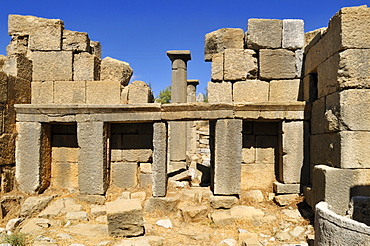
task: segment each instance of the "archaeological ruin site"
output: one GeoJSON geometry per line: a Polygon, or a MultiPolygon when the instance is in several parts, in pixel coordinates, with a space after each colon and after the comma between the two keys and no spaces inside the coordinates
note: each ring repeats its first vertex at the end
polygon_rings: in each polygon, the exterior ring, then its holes
{"type": "Polygon", "coordinates": [[[328,27],[304,33],[304,21],[297,19],[249,19],[246,30],[235,28],[224,28],[205,34],[204,60],[212,63],[211,79],[208,83],[208,102],[198,102],[195,97],[198,80],[187,80],[187,64],[191,59],[191,50],[171,50],[167,52],[169,62],[168,73],[172,73],[171,104],[156,103],[150,88],[144,81],[130,81],[133,71],[128,63],[108,57],[102,58],[102,47],[99,42],[90,40],[87,33],[65,30],[63,20],[16,15],[8,16],[8,34],[12,37],[5,56],[0,56],[0,146],[1,160],[0,235],[23,233],[32,245],[294,245],[370,245],[370,82],[370,7],[360,6],[342,8],[330,19],[328,27]]]}

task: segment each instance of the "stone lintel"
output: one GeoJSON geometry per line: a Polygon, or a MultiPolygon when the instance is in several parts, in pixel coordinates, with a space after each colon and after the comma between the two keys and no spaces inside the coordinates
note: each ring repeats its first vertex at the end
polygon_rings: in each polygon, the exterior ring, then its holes
{"type": "Polygon", "coordinates": [[[187,80],[187,84],[190,85],[196,86],[199,85],[199,80],[195,79],[191,79],[193,80],[187,80]]]}

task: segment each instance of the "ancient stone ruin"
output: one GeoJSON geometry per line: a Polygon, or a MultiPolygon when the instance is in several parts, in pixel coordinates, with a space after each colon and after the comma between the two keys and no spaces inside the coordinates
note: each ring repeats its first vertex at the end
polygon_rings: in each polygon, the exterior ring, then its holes
{"type": "MultiPolygon", "coordinates": [[[[146,233],[143,217],[143,201],[145,211],[176,210],[178,200],[172,200],[171,191],[186,192],[199,188],[201,195],[213,209],[231,209],[216,211],[210,217],[214,223],[232,221],[245,212],[243,206],[235,206],[248,190],[263,191],[265,195],[273,193],[277,202],[284,197],[304,195],[305,202],[315,211],[315,245],[356,245],[370,245],[370,153],[367,146],[370,138],[370,8],[362,6],[343,8],[331,18],[328,27],[305,33],[303,20],[293,19],[276,20],[268,19],[249,19],[246,31],[236,28],[224,28],[205,34],[205,61],[212,62],[212,76],[208,86],[208,103],[196,101],[197,80],[187,80],[187,63],[191,58],[191,52],[186,50],[171,50],[166,53],[172,65],[172,96],[170,105],[154,103],[153,95],[148,85],[141,81],[129,82],[133,72],[128,63],[108,57],[101,59],[101,43],[90,40],[87,33],[65,30],[63,20],[9,14],[8,31],[12,39],[7,49],[7,56],[0,57],[1,149],[1,194],[20,192],[28,199],[23,201],[20,217],[30,219],[31,213],[40,212],[38,219],[48,219],[64,211],[70,219],[85,218],[80,206],[70,198],[61,198],[52,204],[60,204],[59,213],[53,214],[47,205],[54,197],[44,195],[61,192],[75,194],[80,201],[98,204],[91,207],[90,216],[106,215],[109,236],[139,236],[146,233]],[[29,199],[45,199],[41,209],[31,212],[26,209],[29,199]],[[149,191],[149,197],[139,192],[129,194],[134,199],[127,199],[128,191],[149,191]],[[116,191],[123,193],[116,201],[108,198],[116,191]]],[[[208,206],[204,205],[195,209],[178,205],[184,221],[195,221],[201,217],[207,218],[208,206]]],[[[0,204],[5,217],[7,211],[4,198],[0,204]]],[[[255,218],[263,218],[262,212],[254,214],[255,218]]],[[[23,228],[29,228],[29,222],[23,224],[23,228]]]]}

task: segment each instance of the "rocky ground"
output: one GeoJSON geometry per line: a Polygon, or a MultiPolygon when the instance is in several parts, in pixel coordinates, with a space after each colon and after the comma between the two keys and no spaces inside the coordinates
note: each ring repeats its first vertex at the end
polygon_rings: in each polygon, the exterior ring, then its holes
{"type": "Polygon", "coordinates": [[[246,245],[311,245],[313,241],[314,230],[310,221],[312,214],[308,206],[302,201],[302,197],[292,195],[275,197],[270,193],[265,193],[259,190],[243,192],[239,199],[213,196],[209,189],[205,187],[193,187],[186,189],[175,189],[168,193],[167,197],[159,200],[148,197],[146,191],[127,191],[109,190],[106,197],[92,196],[82,196],[72,193],[53,190],[49,190],[39,196],[28,196],[15,192],[2,195],[1,202],[1,218],[0,230],[3,239],[6,234],[21,232],[26,235],[27,245],[66,245],[70,246],[111,245],[246,245]],[[143,207],[143,212],[145,231],[145,236],[126,238],[109,236],[108,231],[105,201],[113,201],[117,199],[139,199],[143,207]]]}

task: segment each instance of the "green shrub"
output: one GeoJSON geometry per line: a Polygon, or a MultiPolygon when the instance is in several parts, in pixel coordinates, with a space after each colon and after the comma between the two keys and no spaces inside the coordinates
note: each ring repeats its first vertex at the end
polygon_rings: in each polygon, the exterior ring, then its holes
{"type": "Polygon", "coordinates": [[[3,240],[2,238],[3,243],[7,243],[12,245],[13,246],[25,246],[26,244],[26,238],[25,234],[21,233],[14,233],[12,234],[3,236],[3,240]]]}

